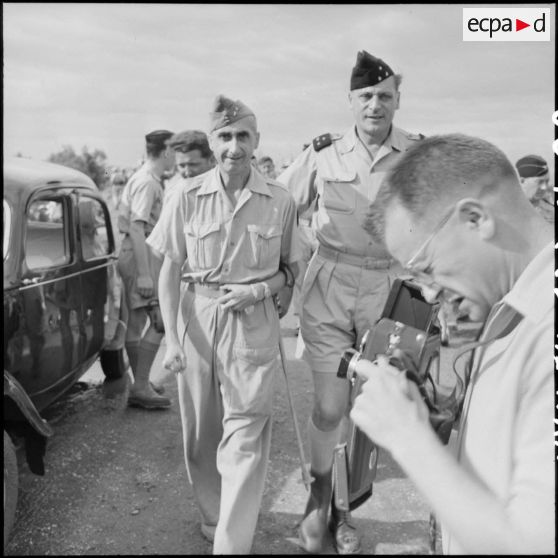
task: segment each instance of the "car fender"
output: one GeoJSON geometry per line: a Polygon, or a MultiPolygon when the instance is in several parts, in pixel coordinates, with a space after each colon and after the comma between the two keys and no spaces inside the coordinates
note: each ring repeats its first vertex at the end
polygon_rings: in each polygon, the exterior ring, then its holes
{"type": "Polygon", "coordinates": [[[8,372],[4,369],[4,397],[7,397],[14,402],[25,419],[33,428],[39,434],[45,437],[49,437],[54,433],[47,421],[43,419],[20,383],[8,372]]]}
{"type": "Polygon", "coordinates": [[[44,459],[47,439],[53,434],[51,427],[41,416],[22,386],[10,373],[4,370],[4,427],[7,431],[24,438],[26,460],[30,469],[34,474],[41,475],[45,474],[44,459]]]}

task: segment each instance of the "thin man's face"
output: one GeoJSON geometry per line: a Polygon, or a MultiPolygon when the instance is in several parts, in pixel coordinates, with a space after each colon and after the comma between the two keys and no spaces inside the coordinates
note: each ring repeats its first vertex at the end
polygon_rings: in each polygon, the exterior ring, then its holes
{"type": "Polygon", "coordinates": [[[213,152],[218,165],[222,171],[231,174],[236,174],[249,171],[254,151],[257,149],[259,141],[259,134],[256,129],[254,120],[247,117],[239,120],[228,126],[215,130],[210,136],[210,146],[213,152]]]}

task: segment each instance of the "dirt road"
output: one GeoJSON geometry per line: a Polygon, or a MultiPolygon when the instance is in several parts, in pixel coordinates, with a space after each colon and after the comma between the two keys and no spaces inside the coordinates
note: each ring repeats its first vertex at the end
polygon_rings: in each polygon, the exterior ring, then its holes
{"type": "MultiPolygon", "coordinates": [[[[84,377],[85,383],[49,411],[48,418],[55,432],[48,445],[45,477],[33,476],[20,458],[20,500],[11,540],[5,550],[7,555],[130,554],[211,554],[211,545],[200,535],[198,515],[184,469],[180,423],[175,378],[161,371],[161,350],[153,369],[156,382],[162,382],[173,401],[171,410],[150,412],[126,407],[124,395],[107,398],[102,385],[102,375],[97,365],[84,377]]],[[[288,409],[284,379],[278,375],[274,407],[274,431],[266,489],[253,549],[254,554],[305,554],[296,544],[296,526],[306,501],[306,492],[301,482],[293,424],[288,409]]],[[[413,486],[386,452],[381,452],[374,496],[353,513],[364,536],[364,553],[387,554],[427,554],[429,546],[428,522],[429,510],[413,486]]],[[[300,424],[303,432],[311,409],[312,395],[311,377],[306,363],[295,359],[295,319],[287,315],[282,322],[289,377],[300,424]]],[[[332,546],[326,553],[335,554],[332,546]]]]}

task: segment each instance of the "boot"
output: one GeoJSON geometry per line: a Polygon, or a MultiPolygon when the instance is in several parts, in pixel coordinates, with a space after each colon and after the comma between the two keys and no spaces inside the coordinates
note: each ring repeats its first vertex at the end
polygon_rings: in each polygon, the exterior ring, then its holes
{"type": "Polygon", "coordinates": [[[321,552],[326,541],[327,533],[327,520],[329,508],[329,504],[332,496],[332,471],[325,473],[317,473],[311,470],[311,474],[314,479],[311,485],[310,495],[307,504],[305,512],[299,528],[299,538],[302,546],[308,553],[317,554],[321,552]]]}
{"type": "Polygon", "coordinates": [[[351,521],[351,516],[349,511],[339,510],[335,507],[335,503],[333,498],[331,502],[332,511],[329,523],[329,529],[333,536],[334,544],[338,554],[360,554],[361,550],[361,538],[356,528],[351,521]]]}

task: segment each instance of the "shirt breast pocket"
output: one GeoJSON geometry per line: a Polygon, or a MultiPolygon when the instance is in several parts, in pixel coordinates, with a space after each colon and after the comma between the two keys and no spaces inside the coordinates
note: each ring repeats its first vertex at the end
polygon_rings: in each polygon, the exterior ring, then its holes
{"type": "Polygon", "coordinates": [[[247,224],[248,249],[246,255],[246,265],[250,268],[264,269],[278,265],[280,257],[281,240],[282,230],[279,224],[262,225],[254,224],[247,224]]]}
{"type": "Polygon", "coordinates": [[[187,256],[190,263],[190,268],[194,271],[212,269],[217,267],[219,263],[221,254],[221,225],[218,223],[189,223],[185,225],[187,256]]]}
{"type": "Polygon", "coordinates": [[[334,177],[326,176],[322,176],[323,186],[323,191],[322,193],[324,206],[328,212],[337,213],[344,213],[349,214],[354,213],[356,207],[357,193],[355,187],[356,173],[352,174],[347,174],[334,177]]]}

